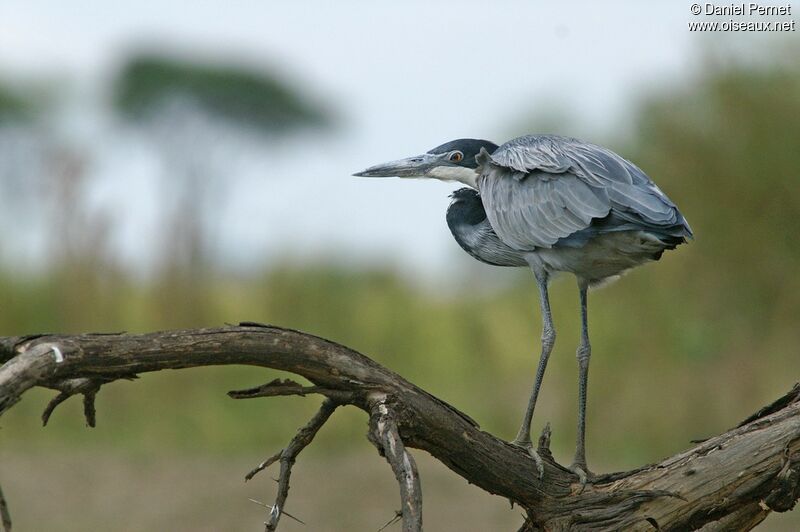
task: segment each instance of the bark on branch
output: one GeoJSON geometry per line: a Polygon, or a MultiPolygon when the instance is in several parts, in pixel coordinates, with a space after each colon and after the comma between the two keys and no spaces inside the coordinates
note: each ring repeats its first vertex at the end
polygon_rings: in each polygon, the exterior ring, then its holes
{"type": "Polygon", "coordinates": [[[401,506],[400,514],[402,518],[404,532],[414,532],[422,529],[422,495],[419,477],[415,461],[405,447],[399,432],[394,413],[387,404],[387,396],[382,393],[374,393],[370,398],[370,431],[368,436],[379,451],[388,461],[400,486],[401,506]]]}
{"type": "MultiPolygon", "coordinates": [[[[36,385],[59,389],[62,395],[84,394],[88,422],[93,422],[94,396],[101,385],[144,372],[212,365],[245,364],[289,371],[310,380],[312,387],[278,380],[258,388],[230,393],[237,398],[321,394],[327,398],[319,413],[295,437],[285,450],[266,462],[282,464],[279,482],[284,482],[267,523],[268,531],[276,526],[285,504],[291,464],[338,405],[354,405],[370,414],[370,437],[390,463],[400,486],[404,530],[422,530],[420,480],[408,447],[427,451],[471,483],[524,507],[528,517],[521,530],[692,530],[750,530],[772,511],[789,511],[800,495],[800,386],[763,409],[737,427],[661,462],[631,471],[601,476],[583,490],[576,476],[543,453],[545,472],[540,480],[534,461],[522,450],[483,431],[469,417],[368,358],[342,345],[298,331],[247,323],[236,327],[162,332],[142,335],[48,335],[0,338],[0,415],[15,404],[25,392],[36,385]]],[[[550,438],[541,439],[544,452],[550,438]]]]}

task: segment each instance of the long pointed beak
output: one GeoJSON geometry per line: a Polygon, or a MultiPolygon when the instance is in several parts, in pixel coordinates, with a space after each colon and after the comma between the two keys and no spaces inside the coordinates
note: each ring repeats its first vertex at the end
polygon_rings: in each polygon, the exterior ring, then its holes
{"type": "Polygon", "coordinates": [[[359,172],[353,174],[354,176],[365,177],[426,177],[429,170],[435,166],[441,156],[429,154],[424,154],[416,156],[389,162],[373,166],[359,172]]]}

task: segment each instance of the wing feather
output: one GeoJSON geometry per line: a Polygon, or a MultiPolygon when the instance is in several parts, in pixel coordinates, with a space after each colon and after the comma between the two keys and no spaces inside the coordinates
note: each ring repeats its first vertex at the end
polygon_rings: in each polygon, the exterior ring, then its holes
{"type": "Polygon", "coordinates": [[[633,164],[608,149],[572,138],[547,135],[519,137],[501,146],[491,155],[484,151],[478,158],[481,168],[477,183],[489,222],[503,242],[517,250],[531,250],[541,247],[552,247],[561,240],[586,229],[596,220],[605,218],[612,214],[621,223],[604,226],[602,231],[638,228],[676,232],[691,238],[691,229],[675,206],[645,173],[633,164]]]}

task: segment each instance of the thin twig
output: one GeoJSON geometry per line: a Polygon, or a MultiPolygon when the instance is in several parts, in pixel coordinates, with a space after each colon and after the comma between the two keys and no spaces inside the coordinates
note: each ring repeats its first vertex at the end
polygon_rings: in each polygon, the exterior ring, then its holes
{"type": "MultiPolygon", "coordinates": [[[[250,501],[270,510],[271,513],[274,509],[274,506],[264,503],[255,499],[249,498],[250,501]]],[[[282,513],[286,516],[301,524],[306,525],[305,522],[292,515],[284,510],[282,513]]]]}
{"type": "Polygon", "coordinates": [[[52,414],[57,406],[58,406],[72,395],[72,394],[65,392],[61,392],[52,399],[46,406],[41,416],[42,423],[43,427],[47,425],[52,414]]]}
{"type": "Polygon", "coordinates": [[[2,523],[4,532],[11,532],[12,528],[12,523],[9,509],[3,492],[0,486],[0,518],[2,519],[2,523]]]}
{"type": "Polygon", "coordinates": [[[262,462],[245,475],[245,481],[249,481],[257,474],[267,468],[281,458],[283,451],[283,449],[262,462]]]}
{"type": "Polygon", "coordinates": [[[61,381],[52,386],[61,392],[49,402],[42,414],[42,421],[44,426],[46,426],[52,414],[57,407],[71,396],[80,394],[84,395],[84,414],[88,426],[94,427],[96,420],[96,414],[94,406],[94,399],[102,384],[109,382],[105,379],[75,378],[61,381]]]}
{"type": "MultiPolygon", "coordinates": [[[[265,523],[267,532],[276,531],[281,514],[290,515],[285,512],[284,507],[288,495],[291,472],[298,455],[313,439],[319,430],[325,423],[333,412],[339,405],[339,403],[327,397],[317,412],[305,426],[301,427],[286,447],[260,464],[246,475],[246,480],[250,480],[258,473],[277,461],[280,461],[280,472],[278,480],[278,490],[274,504],[270,506],[269,520],[265,523]]],[[[298,521],[296,517],[289,516],[298,521]]]]}
{"type": "Polygon", "coordinates": [[[390,520],[377,530],[377,532],[381,532],[390,526],[399,521],[402,517],[402,512],[400,511],[396,511],[394,516],[393,516],[391,520],[390,520]]]}
{"type": "Polygon", "coordinates": [[[133,380],[139,378],[134,374],[124,375],[113,378],[104,377],[80,378],[65,379],[47,386],[61,392],[50,401],[44,410],[41,417],[44,426],[47,425],[52,414],[56,408],[70,397],[80,394],[83,395],[83,400],[84,414],[87,426],[91,427],[95,427],[96,423],[96,412],[95,403],[96,395],[102,386],[119,379],[133,380]]]}
{"type": "Polygon", "coordinates": [[[418,472],[414,459],[406,449],[398,430],[394,414],[387,404],[387,396],[383,394],[377,394],[370,399],[371,412],[370,417],[370,439],[390,464],[400,487],[403,528],[403,532],[420,532],[422,528],[422,496],[418,472]]]}
{"type": "Polygon", "coordinates": [[[309,386],[305,387],[298,383],[289,379],[275,379],[268,383],[255,387],[246,389],[229,391],[228,394],[231,398],[238,399],[242,399],[294,395],[304,396],[311,393],[323,393],[328,390],[326,388],[315,386],[309,386]]]}
{"type": "Polygon", "coordinates": [[[98,389],[99,391],[99,386],[94,390],[85,392],[83,402],[85,419],[88,426],[94,428],[96,425],[96,415],[95,400],[98,389]]]}
{"type": "Polygon", "coordinates": [[[265,397],[286,396],[305,396],[308,394],[321,394],[334,399],[339,403],[343,404],[351,402],[353,398],[352,392],[318,386],[303,386],[296,382],[289,379],[282,380],[278,379],[274,379],[273,381],[256,387],[239,390],[233,390],[228,392],[229,397],[236,399],[248,399],[265,397]]]}

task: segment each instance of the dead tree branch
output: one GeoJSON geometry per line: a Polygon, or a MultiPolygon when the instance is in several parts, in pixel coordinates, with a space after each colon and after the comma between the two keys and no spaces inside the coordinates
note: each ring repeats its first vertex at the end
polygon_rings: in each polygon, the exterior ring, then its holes
{"type": "MultiPolygon", "coordinates": [[[[288,495],[290,478],[293,466],[299,454],[313,439],[339,404],[331,399],[326,399],[314,417],[303,427],[299,429],[297,433],[283,450],[260,464],[245,476],[246,480],[250,480],[259,472],[263,470],[276,461],[280,461],[280,472],[278,482],[278,490],[275,501],[271,508],[269,520],[265,524],[266,532],[275,531],[282,513],[291,516],[284,509],[288,495]]],[[[292,518],[299,521],[296,517],[292,518]]]]}
{"type": "Polygon", "coordinates": [[[459,475],[488,492],[502,496],[524,508],[528,517],[521,530],[690,530],[751,529],[771,512],[791,509],[800,495],[800,386],[757,413],[740,425],[661,462],[631,471],[600,476],[582,490],[576,476],[555,462],[547,451],[548,437],[539,440],[546,471],[540,480],[535,463],[526,452],[483,431],[469,417],[368,358],[339,344],[297,331],[253,324],[233,327],[163,332],[140,335],[50,335],[0,338],[0,413],[7,411],[33,386],[49,386],[69,395],[79,393],[93,397],[103,384],[145,372],[213,365],[243,364],[284,370],[309,379],[311,387],[284,380],[232,394],[235,398],[317,394],[327,397],[321,409],[282,452],[256,470],[280,460],[283,485],[273,508],[275,526],[285,503],[291,464],[337,405],[354,405],[370,414],[370,438],[389,460],[400,485],[404,530],[421,530],[421,497],[419,477],[408,447],[427,451],[459,475]]]}
{"type": "Polygon", "coordinates": [[[409,452],[405,448],[395,420],[395,414],[387,403],[387,396],[381,392],[370,396],[370,431],[368,436],[379,451],[387,460],[391,466],[400,487],[401,503],[401,514],[404,532],[420,532],[422,528],[422,496],[420,482],[415,461],[409,452]]]}

